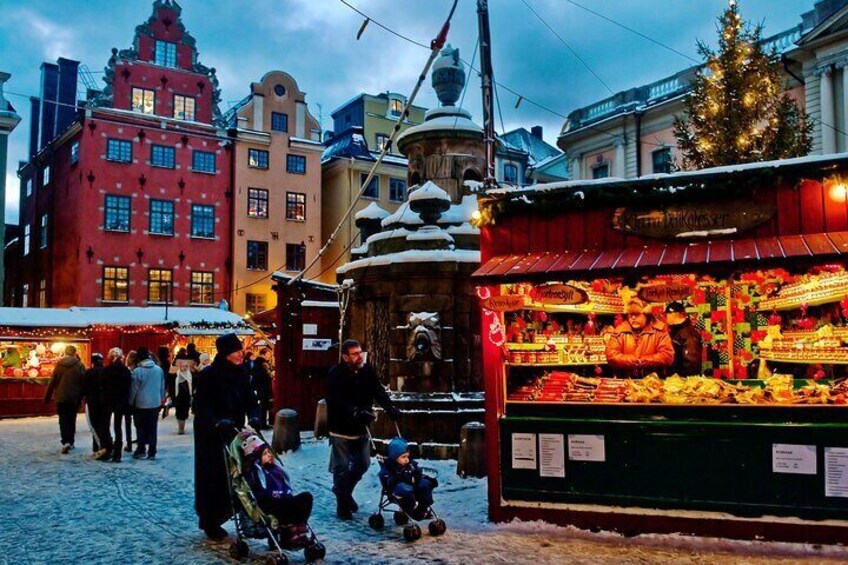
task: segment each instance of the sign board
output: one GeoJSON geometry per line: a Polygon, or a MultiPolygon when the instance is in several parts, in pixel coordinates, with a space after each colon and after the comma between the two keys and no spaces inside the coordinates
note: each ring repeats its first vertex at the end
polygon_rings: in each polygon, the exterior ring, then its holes
{"type": "Polygon", "coordinates": [[[774,205],[741,201],[723,203],[697,203],[676,205],[661,209],[617,208],[614,214],[612,222],[615,229],[648,237],[664,239],[680,239],[714,237],[741,233],[769,220],[775,215],[776,209],[774,205]]]}
{"type": "Polygon", "coordinates": [[[571,285],[555,283],[557,284],[546,284],[534,287],[530,292],[530,296],[533,300],[542,304],[551,305],[573,305],[585,303],[588,299],[587,293],[581,289],[571,285]]]}
{"type": "Polygon", "coordinates": [[[649,285],[639,288],[637,294],[643,300],[650,303],[663,303],[683,300],[691,295],[691,287],[685,284],[673,283],[661,284],[649,285]]]}
{"type": "Polygon", "coordinates": [[[312,336],[317,335],[318,331],[318,327],[317,324],[303,323],[303,336],[312,336]]]}
{"type": "Polygon", "coordinates": [[[603,435],[568,435],[568,450],[569,460],[576,461],[606,462],[605,451],[605,439],[603,435]]]}
{"type": "Polygon", "coordinates": [[[504,295],[502,296],[492,296],[481,301],[481,305],[483,309],[499,312],[516,311],[524,308],[526,303],[525,295],[504,295]]]}
{"type": "Polygon", "coordinates": [[[511,436],[512,460],[512,469],[537,469],[537,457],[536,434],[532,433],[513,433],[511,436]]]}
{"type": "Polygon", "coordinates": [[[541,433],[539,436],[539,469],[541,477],[565,478],[565,473],[564,436],[561,434],[551,434],[541,433]]]}
{"type": "Polygon", "coordinates": [[[813,475],[817,474],[816,457],[816,445],[773,444],[772,449],[772,472],[777,473],[796,474],[813,475]]]}
{"type": "Polygon", "coordinates": [[[312,338],[303,338],[303,351],[325,351],[329,350],[332,345],[332,339],[312,338]]]}

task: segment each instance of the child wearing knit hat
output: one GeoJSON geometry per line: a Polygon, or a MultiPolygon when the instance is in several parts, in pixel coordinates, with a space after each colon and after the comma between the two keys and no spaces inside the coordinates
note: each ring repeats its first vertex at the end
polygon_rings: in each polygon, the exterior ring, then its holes
{"type": "Polygon", "coordinates": [[[429,518],[430,507],[433,502],[432,491],[439,484],[435,478],[424,475],[417,462],[410,457],[408,443],[400,437],[395,437],[390,441],[387,451],[387,459],[381,467],[380,476],[388,491],[392,493],[403,510],[418,520],[429,518]]]}

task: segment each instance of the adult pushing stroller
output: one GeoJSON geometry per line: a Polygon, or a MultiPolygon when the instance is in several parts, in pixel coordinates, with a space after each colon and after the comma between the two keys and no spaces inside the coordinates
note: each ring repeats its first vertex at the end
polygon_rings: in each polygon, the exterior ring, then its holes
{"type": "MultiPolygon", "coordinates": [[[[319,542],[308,522],[300,523],[285,523],[278,517],[262,509],[246,475],[246,459],[244,455],[244,443],[251,440],[252,435],[261,438],[258,432],[248,431],[238,434],[224,449],[227,463],[231,498],[233,506],[237,537],[229,549],[230,556],[238,560],[245,558],[249,555],[249,547],[245,539],[267,539],[269,549],[277,553],[268,557],[266,561],[268,565],[284,565],[289,563],[284,551],[295,551],[303,549],[305,558],[309,563],[324,558],[326,551],[325,546],[319,542]]],[[[282,468],[282,464],[274,454],[274,463],[282,468]]]]}
{"type": "Polygon", "coordinates": [[[421,537],[422,531],[419,522],[429,519],[428,529],[431,536],[441,536],[446,530],[446,524],[436,513],[432,505],[432,491],[438,484],[436,477],[425,475],[417,463],[409,455],[408,442],[397,436],[389,443],[387,456],[378,455],[377,459],[380,466],[379,476],[381,492],[377,511],[369,517],[369,525],[376,530],[381,530],[385,524],[382,512],[394,509],[393,517],[395,524],[403,526],[403,536],[408,541],[415,541],[421,537]]]}

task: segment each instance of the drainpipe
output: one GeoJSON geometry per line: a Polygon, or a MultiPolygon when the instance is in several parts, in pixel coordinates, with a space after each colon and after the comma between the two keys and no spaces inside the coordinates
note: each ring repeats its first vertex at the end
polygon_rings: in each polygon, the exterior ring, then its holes
{"type": "Polygon", "coordinates": [[[636,177],[642,177],[642,152],[641,131],[643,111],[637,110],[634,112],[635,126],[635,140],[636,162],[636,177]]]}
{"type": "Polygon", "coordinates": [[[789,58],[785,55],[781,55],[781,61],[784,71],[802,85],[805,85],[805,80],[801,77],[799,77],[790,70],[789,65],[789,58]]]}

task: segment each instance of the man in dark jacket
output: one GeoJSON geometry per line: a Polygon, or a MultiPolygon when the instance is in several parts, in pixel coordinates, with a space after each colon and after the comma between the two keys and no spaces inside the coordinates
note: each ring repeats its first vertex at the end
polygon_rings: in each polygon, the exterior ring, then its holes
{"type": "Polygon", "coordinates": [[[689,317],[686,313],[684,305],[680,302],[670,302],[666,308],[666,321],[669,327],[669,331],[674,351],[674,360],[669,373],[682,376],[702,375],[702,342],[700,334],[693,326],[689,317]]]}
{"type": "Polygon", "coordinates": [[[259,353],[259,356],[254,360],[251,372],[252,374],[252,385],[260,405],[260,429],[271,429],[270,421],[268,417],[268,412],[272,409],[273,397],[272,380],[270,364],[267,358],[270,353],[267,348],[262,348],[259,353]]]}
{"type": "Polygon", "coordinates": [[[242,364],[243,357],[242,344],[234,333],[221,335],[216,341],[217,354],[211,365],[201,371],[197,378],[194,431],[195,453],[195,507],[199,520],[199,526],[212,540],[223,540],[228,533],[220,526],[232,517],[232,506],[229,492],[228,475],[223,448],[244,425],[246,420],[255,428],[259,422],[259,405],[249,381],[249,376],[242,364]]]}
{"type": "Polygon", "coordinates": [[[111,434],[109,432],[109,422],[105,415],[105,411],[103,399],[104,375],[104,369],[103,356],[99,353],[93,353],[91,357],[92,365],[85,373],[84,380],[84,393],[87,415],[91,429],[93,442],[92,450],[94,459],[105,460],[111,456],[112,446],[111,434]]]}
{"type": "MultiPolygon", "coordinates": [[[[124,416],[131,411],[129,404],[132,376],[130,371],[123,362],[124,356],[123,351],[116,347],[110,350],[107,356],[108,365],[104,368],[103,379],[103,398],[106,423],[114,415],[113,427],[114,431],[114,438],[111,458],[112,462],[120,462],[122,457],[124,416]]],[[[127,424],[127,440],[130,441],[130,428],[127,424]]]]}
{"type": "Polygon", "coordinates": [[[361,346],[356,340],[346,340],[341,346],[343,362],[333,367],[328,374],[326,401],[331,453],[329,466],[333,474],[333,489],[337,502],[337,516],[343,520],[352,519],[352,512],[358,511],[358,505],[353,498],[353,490],[370,465],[370,451],[368,425],[377,418],[372,410],[375,400],[394,421],[400,416],[400,410],[395,407],[371,366],[365,362],[361,346]]]}
{"type": "Polygon", "coordinates": [[[76,426],[76,419],[83,393],[85,368],[82,363],[76,355],[77,349],[72,345],[67,345],[64,351],[64,356],[55,366],[52,377],[45,394],[45,403],[50,402],[54,394],[59,418],[60,435],[62,444],[61,453],[66,454],[74,447],[74,441],[76,426]]]}

